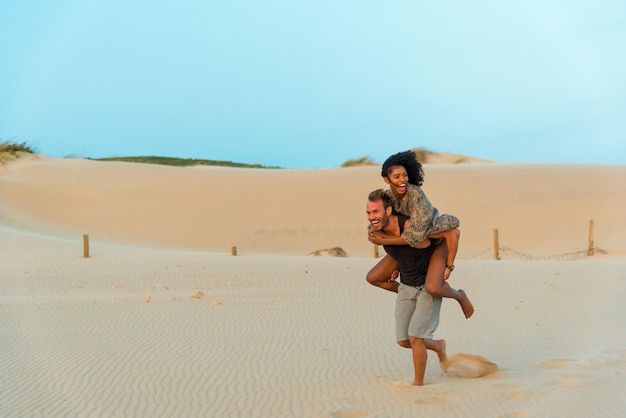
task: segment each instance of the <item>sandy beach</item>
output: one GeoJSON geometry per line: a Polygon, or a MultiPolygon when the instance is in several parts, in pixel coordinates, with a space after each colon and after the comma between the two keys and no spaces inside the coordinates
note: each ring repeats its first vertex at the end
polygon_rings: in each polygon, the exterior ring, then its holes
{"type": "Polygon", "coordinates": [[[626,303],[626,166],[513,164],[473,161],[463,164],[426,164],[424,190],[441,213],[452,213],[461,219],[461,242],[451,285],[466,290],[477,311],[466,321],[455,301],[445,300],[436,337],[446,339],[448,355],[477,355],[498,365],[498,371],[474,378],[440,370],[436,355],[429,353],[425,387],[412,386],[411,352],[396,345],[394,334],[394,295],[366,284],[365,274],[377,262],[366,236],[365,200],[372,189],[384,187],[379,166],[300,170],[175,167],[53,158],[37,155],[0,164],[0,417],[222,417],[557,417],[622,416],[626,406],[626,303]],[[336,247],[344,249],[348,257],[314,257],[309,252],[336,247]],[[494,259],[494,229],[498,229],[500,261],[494,259]],[[89,234],[89,258],[83,257],[83,234],[89,234]],[[593,255],[588,255],[591,228],[593,255]]]}

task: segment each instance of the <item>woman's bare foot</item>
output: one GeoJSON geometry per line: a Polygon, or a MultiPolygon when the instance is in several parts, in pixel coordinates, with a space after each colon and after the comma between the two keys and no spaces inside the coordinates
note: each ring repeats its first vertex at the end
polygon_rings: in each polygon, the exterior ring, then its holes
{"type": "Polygon", "coordinates": [[[461,299],[458,300],[465,316],[468,319],[472,316],[474,312],[474,308],[471,302],[465,292],[461,289],[457,290],[461,295],[461,299]]]}

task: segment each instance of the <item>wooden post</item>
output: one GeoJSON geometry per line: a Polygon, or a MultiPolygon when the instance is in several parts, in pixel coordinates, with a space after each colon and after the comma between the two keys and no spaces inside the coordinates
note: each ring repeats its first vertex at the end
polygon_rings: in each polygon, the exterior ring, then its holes
{"type": "Polygon", "coordinates": [[[378,258],[379,256],[378,249],[378,245],[374,244],[373,245],[373,252],[372,254],[373,258],[378,258]]]}
{"type": "Polygon", "coordinates": [[[236,246],[232,246],[231,249],[231,254],[232,256],[236,256],[237,254],[237,248],[236,246]]]}
{"type": "Polygon", "coordinates": [[[499,251],[499,241],[498,228],[494,229],[494,259],[496,260],[500,260],[499,251]]]}
{"type": "Polygon", "coordinates": [[[588,256],[592,256],[594,253],[593,231],[593,226],[594,222],[595,221],[591,220],[589,222],[589,239],[588,256]]]}
{"type": "Polygon", "coordinates": [[[83,257],[85,258],[89,258],[89,235],[87,234],[83,234],[83,257]]]}

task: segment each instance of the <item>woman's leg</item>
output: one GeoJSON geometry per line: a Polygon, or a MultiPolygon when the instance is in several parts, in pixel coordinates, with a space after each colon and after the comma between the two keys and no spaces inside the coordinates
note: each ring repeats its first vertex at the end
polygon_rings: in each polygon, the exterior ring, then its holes
{"type": "Polygon", "coordinates": [[[460,230],[456,228],[448,230],[427,236],[430,238],[444,238],[446,242],[448,249],[448,253],[447,257],[446,266],[450,266],[453,268],[446,268],[444,272],[444,280],[448,279],[451,273],[454,266],[454,263],[458,249],[459,240],[460,236],[460,230]]]}
{"type": "Polygon", "coordinates": [[[398,267],[396,261],[387,254],[367,273],[366,278],[369,283],[380,288],[397,293],[398,284],[395,281],[395,276],[397,276],[397,271],[398,267]]]}
{"type": "Polygon", "coordinates": [[[444,279],[444,273],[448,256],[447,243],[443,239],[436,247],[430,259],[425,284],[425,289],[430,295],[448,298],[452,298],[458,301],[466,318],[470,318],[474,312],[474,308],[469,299],[463,290],[456,290],[450,287],[448,283],[444,279]]]}

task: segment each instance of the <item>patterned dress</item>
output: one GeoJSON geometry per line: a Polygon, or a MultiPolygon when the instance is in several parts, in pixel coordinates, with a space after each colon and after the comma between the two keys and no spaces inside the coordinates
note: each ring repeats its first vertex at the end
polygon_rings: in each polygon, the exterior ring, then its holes
{"type": "Polygon", "coordinates": [[[415,185],[407,183],[407,191],[401,203],[400,203],[389,189],[384,192],[390,196],[393,203],[394,210],[399,213],[410,217],[410,223],[408,228],[404,230],[401,236],[413,247],[425,240],[427,236],[460,227],[460,223],[459,219],[453,215],[445,214],[439,215],[438,210],[431,203],[421,188],[415,185]]]}

